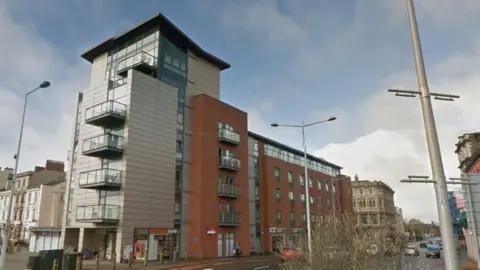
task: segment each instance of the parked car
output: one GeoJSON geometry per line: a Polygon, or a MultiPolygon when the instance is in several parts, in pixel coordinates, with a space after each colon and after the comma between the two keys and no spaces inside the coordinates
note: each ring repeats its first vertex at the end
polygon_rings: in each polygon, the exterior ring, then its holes
{"type": "Polygon", "coordinates": [[[441,258],[441,253],[440,248],[432,246],[427,246],[427,247],[425,251],[425,257],[428,258],[441,258]]]}
{"type": "Polygon", "coordinates": [[[405,256],[419,256],[419,250],[414,246],[410,246],[412,245],[405,247],[405,256]]]}
{"type": "Polygon", "coordinates": [[[280,257],[282,262],[296,260],[305,260],[306,258],[305,254],[301,248],[295,247],[289,247],[291,248],[284,249],[284,250],[280,252],[280,257]]]}
{"type": "Polygon", "coordinates": [[[425,242],[420,242],[420,246],[419,244],[420,248],[427,248],[427,243],[425,242]]]}

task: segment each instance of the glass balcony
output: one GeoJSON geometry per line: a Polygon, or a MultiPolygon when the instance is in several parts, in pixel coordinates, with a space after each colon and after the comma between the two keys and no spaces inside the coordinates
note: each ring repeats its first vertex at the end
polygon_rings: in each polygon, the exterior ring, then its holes
{"type": "Polygon", "coordinates": [[[76,221],[80,222],[91,223],[117,223],[119,219],[119,206],[113,205],[87,205],[83,206],[77,206],[76,211],[76,221]]]}
{"type": "Polygon", "coordinates": [[[157,67],[157,58],[147,53],[142,51],[135,54],[119,62],[117,66],[117,74],[125,78],[129,69],[134,69],[146,74],[150,74],[156,71],[157,67]]]}
{"type": "Polygon", "coordinates": [[[236,198],[240,196],[241,192],[241,190],[239,186],[237,185],[221,183],[219,183],[218,186],[217,192],[219,196],[223,197],[236,198]]]}
{"type": "Polygon", "coordinates": [[[222,128],[221,127],[218,131],[218,137],[219,141],[235,145],[239,145],[240,143],[240,134],[234,131],[222,128]]]}
{"type": "Polygon", "coordinates": [[[240,213],[234,212],[222,212],[218,213],[218,222],[219,226],[239,226],[240,224],[240,213]]]}
{"type": "Polygon", "coordinates": [[[220,156],[219,159],[219,168],[229,170],[235,171],[239,171],[240,169],[240,160],[229,156],[220,156]]]}
{"type": "Polygon", "coordinates": [[[94,157],[107,158],[118,157],[122,155],[123,151],[123,137],[111,134],[102,134],[102,135],[90,138],[84,140],[82,150],[83,155],[94,157]]]}
{"type": "Polygon", "coordinates": [[[79,182],[79,188],[91,189],[114,190],[118,190],[121,186],[121,171],[117,170],[109,169],[100,169],[98,170],[88,171],[80,173],[79,182]]]}
{"type": "Polygon", "coordinates": [[[124,124],[126,112],[126,105],[112,100],[110,100],[90,107],[86,109],[85,114],[85,123],[96,126],[108,128],[119,126],[124,124]]]}

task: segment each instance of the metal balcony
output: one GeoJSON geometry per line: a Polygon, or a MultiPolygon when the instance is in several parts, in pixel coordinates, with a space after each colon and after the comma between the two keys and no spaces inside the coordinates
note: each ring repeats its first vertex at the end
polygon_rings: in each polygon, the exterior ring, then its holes
{"type": "Polygon", "coordinates": [[[122,155],[123,151],[123,137],[111,134],[107,133],[109,134],[104,134],[94,137],[83,140],[82,154],[87,156],[103,158],[107,158],[118,157],[122,155]]]}
{"type": "Polygon", "coordinates": [[[121,185],[121,171],[117,170],[109,169],[98,169],[100,170],[95,170],[83,172],[80,173],[79,182],[79,187],[82,188],[89,189],[112,190],[116,190],[120,189],[121,185]]]}
{"type": "Polygon", "coordinates": [[[217,192],[220,197],[237,198],[241,195],[241,188],[237,185],[221,183],[218,184],[217,192]]]}
{"type": "Polygon", "coordinates": [[[119,62],[117,66],[117,73],[119,76],[126,77],[129,69],[134,69],[141,72],[145,74],[150,74],[157,70],[157,58],[147,53],[142,51],[135,54],[119,62]]]}
{"type": "Polygon", "coordinates": [[[240,224],[240,213],[234,212],[222,212],[218,213],[218,225],[221,226],[239,226],[240,224]]]}
{"type": "Polygon", "coordinates": [[[119,126],[123,125],[125,121],[126,109],[126,105],[112,100],[108,100],[110,101],[103,102],[90,107],[86,109],[85,114],[85,123],[88,124],[101,127],[110,128],[119,126]]]}
{"type": "Polygon", "coordinates": [[[82,206],[77,206],[76,211],[76,222],[93,223],[118,223],[119,217],[119,206],[113,205],[86,205],[82,206]]]}
{"type": "Polygon", "coordinates": [[[228,143],[234,145],[239,145],[240,143],[240,137],[239,133],[235,132],[235,131],[223,128],[219,128],[218,133],[218,141],[228,143]]]}
{"type": "Polygon", "coordinates": [[[239,171],[240,169],[240,160],[229,156],[220,156],[219,159],[219,168],[222,169],[230,170],[235,171],[239,171]]]}

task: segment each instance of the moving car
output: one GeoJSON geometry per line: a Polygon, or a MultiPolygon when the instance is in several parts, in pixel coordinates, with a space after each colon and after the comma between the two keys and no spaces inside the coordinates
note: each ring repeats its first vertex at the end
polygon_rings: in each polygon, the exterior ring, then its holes
{"type": "Polygon", "coordinates": [[[405,256],[419,256],[419,250],[414,246],[410,245],[406,247],[405,252],[405,256]]]}
{"type": "Polygon", "coordinates": [[[425,251],[425,257],[428,258],[441,258],[441,252],[439,247],[428,245],[425,251]]]}
{"type": "Polygon", "coordinates": [[[291,247],[287,249],[285,249],[281,252],[280,253],[280,257],[282,262],[296,260],[304,260],[306,259],[305,254],[301,248],[295,247],[291,247]]]}

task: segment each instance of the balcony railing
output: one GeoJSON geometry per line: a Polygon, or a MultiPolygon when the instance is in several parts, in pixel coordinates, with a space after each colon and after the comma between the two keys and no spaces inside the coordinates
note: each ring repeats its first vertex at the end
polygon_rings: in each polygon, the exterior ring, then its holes
{"type": "Polygon", "coordinates": [[[221,183],[219,183],[218,186],[217,191],[219,196],[225,197],[236,198],[240,196],[241,194],[241,190],[239,186],[237,185],[221,183]]]}
{"type": "Polygon", "coordinates": [[[85,114],[85,123],[97,126],[109,128],[121,125],[124,123],[125,119],[126,109],[126,105],[112,100],[108,100],[110,101],[103,102],[90,107],[86,109],[85,114]]]}
{"type": "Polygon", "coordinates": [[[240,224],[240,213],[234,212],[222,212],[218,213],[218,222],[219,226],[239,226],[240,224]]]}
{"type": "Polygon", "coordinates": [[[117,157],[123,154],[123,137],[111,134],[107,134],[103,134],[95,137],[89,138],[84,140],[82,150],[83,154],[88,156],[106,158],[113,157],[117,157]]]}
{"type": "Polygon", "coordinates": [[[83,206],[77,206],[76,211],[76,219],[78,222],[99,223],[117,223],[119,219],[119,206],[113,205],[87,205],[83,206]]]}
{"type": "Polygon", "coordinates": [[[119,62],[117,66],[117,74],[121,76],[125,77],[129,69],[134,69],[146,74],[150,74],[150,73],[155,71],[157,66],[157,58],[145,52],[141,51],[119,62]]]}
{"type": "Polygon", "coordinates": [[[218,133],[218,137],[219,141],[229,143],[235,145],[239,145],[240,143],[240,137],[239,133],[235,132],[235,131],[222,128],[219,128],[218,133]]]}
{"type": "Polygon", "coordinates": [[[241,166],[240,165],[240,160],[232,157],[223,155],[219,157],[219,168],[224,169],[236,171],[239,171],[241,166]]]}
{"type": "Polygon", "coordinates": [[[80,173],[79,182],[79,188],[96,189],[106,189],[113,190],[117,189],[121,187],[121,171],[117,170],[109,169],[100,169],[98,170],[88,171],[80,173]]]}

